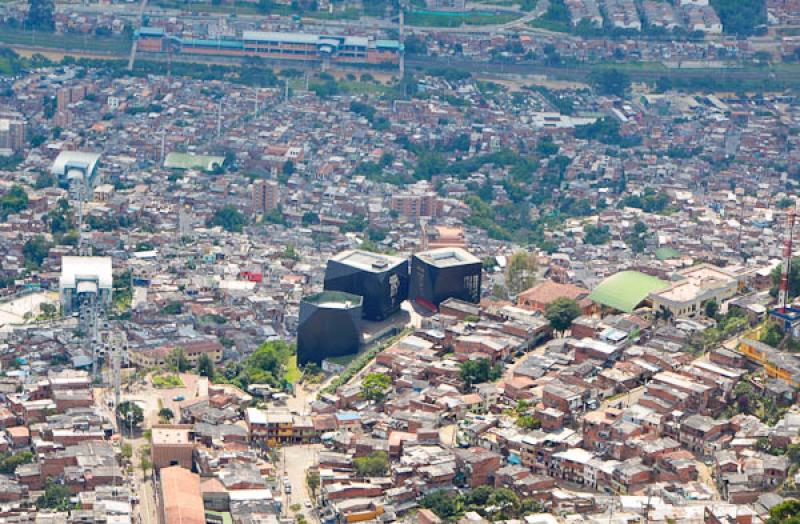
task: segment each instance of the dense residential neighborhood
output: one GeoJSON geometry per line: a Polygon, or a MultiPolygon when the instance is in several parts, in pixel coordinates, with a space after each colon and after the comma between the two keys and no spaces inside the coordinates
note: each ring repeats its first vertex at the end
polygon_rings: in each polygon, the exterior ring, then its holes
{"type": "Polygon", "coordinates": [[[0,1],[0,524],[340,524],[360,522],[421,524],[790,523],[800,520],[800,251],[796,244],[800,149],[798,2],[715,0],[362,1],[66,2],[0,1]]]}

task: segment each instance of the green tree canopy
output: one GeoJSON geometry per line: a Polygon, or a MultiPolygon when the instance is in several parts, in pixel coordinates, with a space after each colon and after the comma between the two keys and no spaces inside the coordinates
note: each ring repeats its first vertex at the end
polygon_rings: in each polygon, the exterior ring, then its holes
{"type": "Polygon", "coordinates": [[[116,413],[120,421],[120,425],[130,429],[130,427],[137,428],[144,420],[144,413],[141,407],[133,401],[122,401],[117,407],[116,413]]]}
{"type": "Polygon", "coordinates": [[[630,78],[628,74],[622,71],[615,69],[605,69],[592,74],[590,79],[597,92],[602,95],[612,95],[623,98],[627,90],[630,86],[630,78]]]}
{"type": "Polygon", "coordinates": [[[358,476],[363,477],[375,477],[388,475],[389,470],[389,461],[387,453],[383,451],[376,451],[365,457],[358,457],[352,460],[354,467],[358,476]]]}
{"type": "Polygon", "coordinates": [[[586,244],[593,245],[600,245],[608,243],[611,237],[609,225],[601,224],[602,225],[587,224],[584,228],[584,240],[586,244]]]}
{"type": "Polygon", "coordinates": [[[30,0],[30,7],[25,20],[25,26],[29,29],[35,29],[47,31],[52,31],[54,28],[54,4],[53,0],[30,0]]]}
{"type": "Polygon", "coordinates": [[[513,254],[509,260],[505,275],[506,279],[506,286],[511,294],[516,295],[529,288],[535,285],[538,265],[535,254],[521,251],[513,254]]]}
{"type": "Polygon", "coordinates": [[[170,421],[174,419],[175,417],[174,413],[171,408],[164,407],[159,410],[158,414],[159,418],[170,421]]]}
{"type": "Polygon", "coordinates": [[[210,221],[210,225],[215,226],[219,226],[230,232],[241,232],[246,224],[247,222],[246,217],[235,207],[230,204],[216,210],[210,221]]]}
{"type": "Polygon", "coordinates": [[[204,376],[209,378],[209,379],[213,380],[215,373],[214,363],[210,356],[204,353],[199,356],[197,363],[197,372],[200,376],[204,376]]]}
{"type": "Polygon", "coordinates": [[[381,402],[387,395],[391,386],[391,377],[384,373],[369,373],[362,379],[361,388],[361,395],[363,399],[377,402],[381,402]]]}
{"type": "Polygon", "coordinates": [[[22,250],[26,266],[34,268],[39,268],[44,260],[48,256],[51,245],[43,236],[37,234],[37,236],[27,241],[23,246],[22,250]]]}
{"type": "Polygon", "coordinates": [[[17,213],[27,208],[29,201],[27,193],[22,186],[15,184],[0,198],[0,215],[3,219],[7,218],[9,214],[17,213]]]}
{"type": "Polygon", "coordinates": [[[723,26],[724,33],[729,34],[733,34],[743,37],[751,36],[756,33],[759,26],[765,26],[767,22],[767,18],[765,4],[764,0],[711,0],[710,3],[718,15],[723,26]]]}
{"type": "Polygon", "coordinates": [[[572,323],[577,317],[581,315],[581,311],[580,307],[576,301],[564,297],[560,297],[549,303],[545,308],[545,315],[554,331],[562,333],[571,327],[572,323]]]}
{"type": "Polygon", "coordinates": [[[482,383],[499,379],[503,369],[499,366],[492,366],[489,359],[483,358],[472,360],[468,360],[460,364],[460,378],[464,381],[467,386],[482,383]]]}
{"type": "Polygon", "coordinates": [[[34,455],[29,451],[23,451],[12,454],[10,453],[4,453],[0,459],[0,474],[13,475],[16,469],[19,465],[28,464],[33,461],[34,455]]]}
{"type": "Polygon", "coordinates": [[[704,308],[704,312],[707,317],[711,318],[715,318],[719,310],[719,305],[716,300],[712,299],[706,302],[704,308]]]}
{"type": "Polygon", "coordinates": [[[51,480],[47,480],[44,492],[36,501],[36,505],[37,509],[53,509],[63,511],[70,509],[72,505],[70,501],[72,494],[67,486],[58,484],[51,480]]]}
{"type": "MultiPolygon", "coordinates": [[[[789,281],[789,298],[791,299],[800,295],[800,257],[793,257],[790,264],[789,281]]],[[[782,265],[778,265],[772,270],[771,274],[772,286],[770,290],[770,294],[776,297],[778,294],[779,286],[781,277],[782,265]]]]}

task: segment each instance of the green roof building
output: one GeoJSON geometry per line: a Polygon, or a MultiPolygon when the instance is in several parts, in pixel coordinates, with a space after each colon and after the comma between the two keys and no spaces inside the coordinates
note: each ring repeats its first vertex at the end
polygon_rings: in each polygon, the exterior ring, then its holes
{"type": "Polygon", "coordinates": [[[603,306],[623,312],[631,312],[647,299],[650,293],[669,287],[669,282],[660,279],[637,271],[623,271],[607,278],[594,289],[588,298],[603,306]]]}

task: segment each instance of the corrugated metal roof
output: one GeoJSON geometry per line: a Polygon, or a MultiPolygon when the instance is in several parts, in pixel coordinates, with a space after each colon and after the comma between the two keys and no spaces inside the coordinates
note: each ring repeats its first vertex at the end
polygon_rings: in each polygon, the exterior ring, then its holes
{"type": "Polygon", "coordinates": [[[255,41],[278,42],[300,44],[307,44],[316,45],[320,39],[320,35],[314,35],[302,33],[261,32],[259,31],[245,31],[242,38],[246,41],[250,40],[255,41]]]}
{"type": "Polygon", "coordinates": [[[233,48],[240,49],[244,47],[243,41],[235,40],[224,40],[202,39],[180,39],[180,43],[184,45],[204,47],[227,48],[233,48]]]}

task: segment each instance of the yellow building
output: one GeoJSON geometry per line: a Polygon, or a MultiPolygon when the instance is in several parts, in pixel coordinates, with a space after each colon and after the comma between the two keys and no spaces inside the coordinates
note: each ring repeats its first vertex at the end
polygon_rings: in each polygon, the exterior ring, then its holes
{"type": "Polygon", "coordinates": [[[756,340],[743,338],[739,345],[739,352],[762,366],[768,376],[779,379],[792,386],[800,389],[800,357],[791,353],[783,352],[764,343],[756,340]]]}

